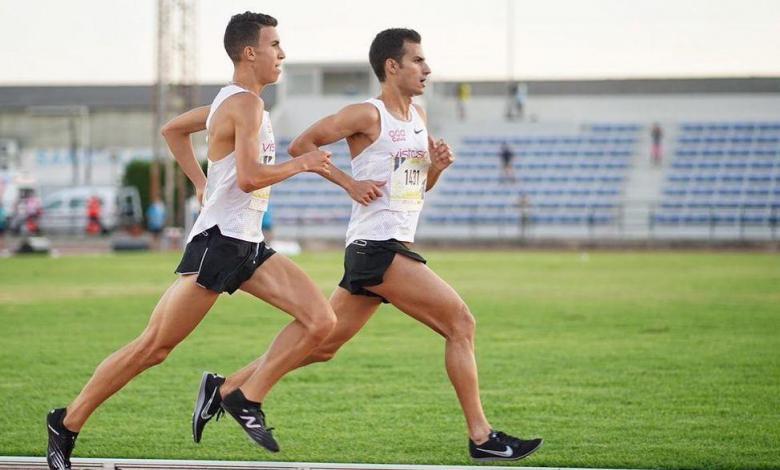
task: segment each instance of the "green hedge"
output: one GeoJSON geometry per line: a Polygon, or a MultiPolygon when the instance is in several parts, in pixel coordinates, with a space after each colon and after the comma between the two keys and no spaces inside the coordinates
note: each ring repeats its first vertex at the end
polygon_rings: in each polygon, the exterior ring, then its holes
{"type": "MultiPolygon", "coordinates": [[[[146,160],[132,160],[125,168],[125,170],[122,182],[123,186],[133,186],[137,188],[140,194],[141,201],[145,225],[146,221],[146,212],[150,203],[150,184],[151,162],[146,160]]],[[[160,164],[160,177],[161,185],[164,185],[166,170],[165,165],[160,164]]],[[[194,195],[194,187],[188,183],[187,186],[187,197],[194,195]]],[[[207,170],[207,163],[205,160],[200,164],[205,174],[207,170]]],[[[178,191],[175,191],[174,201],[178,195],[178,191]]],[[[161,186],[161,196],[164,196],[164,191],[161,186]]],[[[177,166],[176,171],[180,171],[177,166]]]]}

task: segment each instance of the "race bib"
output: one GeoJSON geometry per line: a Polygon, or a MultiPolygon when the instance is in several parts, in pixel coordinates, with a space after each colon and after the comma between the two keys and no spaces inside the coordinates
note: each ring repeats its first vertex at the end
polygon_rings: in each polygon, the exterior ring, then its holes
{"type": "MultiPolygon", "coordinates": [[[[267,211],[271,190],[271,186],[266,186],[266,187],[256,190],[251,193],[251,199],[249,205],[249,209],[266,212],[267,211]]],[[[275,154],[267,154],[261,157],[262,164],[271,165],[275,163],[275,154]]]]}
{"type": "Polygon", "coordinates": [[[427,151],[419,151],[409,150],[400,152],[391,158],[392,169],[390,181],[390,209],[397,211],[418,211],[422,209],[427,179],[427,173],[430,163],[427,151]]]}

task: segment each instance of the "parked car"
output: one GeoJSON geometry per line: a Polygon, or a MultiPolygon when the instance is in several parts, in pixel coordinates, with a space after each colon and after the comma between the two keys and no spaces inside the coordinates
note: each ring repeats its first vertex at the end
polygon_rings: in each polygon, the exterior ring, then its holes
{"type": "Polygon", "coordinates": [[[40,228],[43,233],[51,234],[56,233],[82,234],[87,232],[90,222],[90,213],[94,214],[94,208],[95,198],[99,203],[99,224],[101,233],[108,233],[120,227],[140,223],[142,219],[142,214],[139,194],[135,187],[76,187],[57,191],[44,198],[42,214],[40,218],[40,228]]]}

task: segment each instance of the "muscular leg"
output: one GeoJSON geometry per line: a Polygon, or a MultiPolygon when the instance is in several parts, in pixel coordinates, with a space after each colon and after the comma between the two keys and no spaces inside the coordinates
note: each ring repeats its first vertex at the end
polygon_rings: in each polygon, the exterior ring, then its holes
{"type": "Polygon", "coordinates": [[[315,362],[323,362],[332,359],[340,348],[358,333],[373,315],[381,304],[381,299],[362,295],[353,295],[341,287],[336,287],[330,298],[330,303],[337,317],[337,323],[336,327],[323,343],[312,352],[300,365],[301,367],[315,362]]]}
{"type": "MultiPolygon", "coordinates": [[[[329,302],[337,318],[336,326],[324,341],[314,350],[296,365],[292,369],[303,367],[311,363],[327,361],[333,358],[338,349],[355,335],[371,317],[381,303],[380,298],[355,295],[338,286],[332,294],[329,302]]],[[[264,363],[267,353],[227,378],[225,382],[220,389],[220,394],[224,397],[247,381],[254,371],[264,363]]]]}
{"type": "Polygon", "coordinates": [[[399,309],[412,317],[425,324],[445,338],[445,362],[448,375],[455,390],[464,413],[471,439],[479,444],[487,439],[491,427],[484,414],[480,400],[477,367],[475,358],[474,345],[475,320],[464,302],[450,286],[424,264],[410,259],[402,255],[396,255],[391,265],[385,273],[383,284],[367,288],[386,298],[399,309]]]}
{"type": "MultiPolygon", "coordinates": [[[[279,255],[274,255],[266,261],[253,273],[252,277],[241,285],[241,289],[293,316],[295,320],[284,327],[270,345],[261,367],[255,367],[247,379],[241,383],[235,384],[235,380],[231,380],[230,384],[238,385],[246,398],[253,401],[261,402],[276,382],[289,371],[294,369],[313,349],[323,342],[335,326],[336,318],[328,302],[311,279],[296,265],[286,257],[279,255]]],[[[228,388],[222,391],[223,396],[227,394],[228,388]]]]}
{"type": "Polygon", "coordinates": [[[181,276],[169,287],[156,306],[145,330],[134,340],[109,356],[97,367],[93,375],[73,402],[68,406],[64,424],[71,431],[78,432],[97,407],[122,388],[131,380],[145,370],[162,362],[174,347],[190,334],[203,318],[218,298],[218,293],[198,286],[195,282],[196,276],[181,276]]]}

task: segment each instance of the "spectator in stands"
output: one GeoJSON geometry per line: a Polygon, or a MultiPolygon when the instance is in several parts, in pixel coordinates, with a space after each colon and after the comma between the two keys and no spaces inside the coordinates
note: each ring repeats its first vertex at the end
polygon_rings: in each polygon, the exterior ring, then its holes
{"type": "Polygon", "coordinates": [[[147,228],[152,234],[155,239],[158,239],[164,227],[166,218],[166,210],[165,206],[159,197],[150,204],[147,210],[147,228]]]}
{"type": "Polygon", "coordinates": [[[506,115],[508,120],[522,120],[524,117],[524,110],[527,97],[527,85],[524,83],[515,82],[510,85],[509,90],[507,113],[506,115]]]}
{"type": "Polygon", "coordinates": [[[457,89],[457,111],[459,119],[462,121],[466,119],[466,102],[470,99],[471,93],[471,86],[467,83],[463,82],[458,84],[457,89]]]}
{"type": "Polygon", "coordinates": [[[530,223],[530,204],[529,199],[526,193],[522,192],[519,197],[517,201],[517,207],[519,212],[518,217],[520,236],[522,239],[526,238],[527,233],[527,229],[530,223]]]}
{"type": "Polygon", "coordinates": [[[663,155],[662,141],[663,139],[663,130],[657,122],[653,124],[651,131],[652,144],[651,151],[651,157],[652,163],[656,166],[660,166],[662,161],[663,155]]]}
{"type": "Polygon", "coordinates": [[[499,154],[502,162],[502,173],[499,180],[499,183],[512,183],[516,182],[513,164],[514,153],[508,142],[503,142],[501,146],[499,154]]]}

